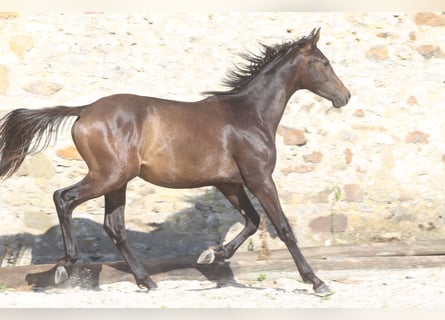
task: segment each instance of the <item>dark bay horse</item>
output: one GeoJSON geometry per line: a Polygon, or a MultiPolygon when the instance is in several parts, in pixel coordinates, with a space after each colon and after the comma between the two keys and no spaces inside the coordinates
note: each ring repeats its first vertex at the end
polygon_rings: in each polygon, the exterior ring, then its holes
{"type": "Polygon", "coordinates": [[[204,252],[198,261],[210,263],[230,258],[245,240],[257,230],[260,218],[245,192],[245,187],[258,199],[276,230],[279,237],[287,246],[304,281],[312,284],[316,294],[330,294],[330,288],[317,277],[301,253],[291,228],[282,210],[272,175],[276,161],[275,135],[287,102],[297,89],[306,89],[329,100],[338,108],[348,104],[350,93],[335,73],[328,60],[317,47],[320,31],[314,29],[309,35],[298,40],[283,42],[274,46],[261,45],[261,54],[244,54],[247,63],[231,70],[225,83],[230,89],[219,92],[208,92],[208,97],[199,102],[183,102],[126,94],[108,96],[88,105],[77,107],[62,106],[37,110],[19,109],[13,110],[0,120],[0,177],[7,178],[17,170],[27,154],[41,151],[54,139],[59,127],[67,117],[77,117],[72,127],[72,138],[80,154],[88,166],[88,174],[77,183],[54,192],[54,200],[62,232],[65,255],[58,262],[69,275],[78,257],[78,250],[72,226],[72,212],[81,203],[100,196],[105,196],[105,209],[104,228],[122,255],[132,272],[138,285],[149,289],[157,287],[134,255],[128,244],[124,222],[124,212],[127,182],[136,177],[140,177],[153,184],[171,188],[193,188],[214,185],[245,218],[245,227],[235,238],[226,244],[204,252]]]}

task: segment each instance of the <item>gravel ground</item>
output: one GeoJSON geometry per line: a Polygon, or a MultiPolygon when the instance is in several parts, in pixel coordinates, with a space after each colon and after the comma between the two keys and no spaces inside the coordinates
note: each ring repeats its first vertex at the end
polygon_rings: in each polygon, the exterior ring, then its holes
{"type": "Polygon", "coordinates": [[[86,308],[100,307],[115,308],[299,308],[366,308],[445,307],[445,268],[426,268],[420,269],[356,270],[319,272],[319,274],[335,292],[332,296],[321,298],[314,295],[310,287],[302,282],[295,274],[283,273],[274,273],[265,275],[266,280],[258,281],[259,275],[245,276],[234,284],[229,283],[219,286],[209,281],[158,281],[158,289],[149,292],[139,289],[134,283],[124,282],[102,285],[94,290],[85,290],[77,288],[65,289],[49,289],[34,291],[15,291],[4,289],[0,296],[0,307],[29,308],[67,307],[86,308]]]}

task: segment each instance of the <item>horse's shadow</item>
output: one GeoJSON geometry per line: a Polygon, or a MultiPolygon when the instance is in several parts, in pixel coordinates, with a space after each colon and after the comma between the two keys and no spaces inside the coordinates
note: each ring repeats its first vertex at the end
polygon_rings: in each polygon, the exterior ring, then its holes
{"type": "MultiPolygon", "coordinates": [[[[154,269],[148,270],[149,275],[169,271],[175,268],[184,268],[191,267],[196,269],[208,279],[214,281],[220,278],[234,282],[233,274],[228,263],[217,266],[198,266],[195,262],[200,253],[209,247],[223,242],[232,226],[238,223],[244,223],[244,219],[235,209],[228,207],[222,212],[211,211],[212,203],[205,199],[217,199],[222,196],[219,192],[212,188],[203,195],[189,200],[191,207],[172,214],[162,223],[147,223],[148,232],[133,230],[127,227],[127,234],[129,243],[138,260],[142,261],[172,258],[169,260],[174,261],[175,257],[187,257],[186,262],[172,266],[164,264],[154,266],[154,269]],[[205,204],[204,206],[196,206],[196,203],[205,204]],[[181,219],[186,215],[187,219],[181,219]]],[[[44,234],[36,235],[25,233],[0,237],[0,265],[6,266],[13,265],[15,261],[23,259],[22,255],[28,255],[29,264],[54,264],[56,259],[63,256],[63,243],[59,225],[55,225],[47,230],[44,234]]],[[[76,218],[74,213],[73,225],[76,235],[82,262],[88,265],[121,261],[122,257],[104,230],[102,224],[89,219],[81,218],[76,218]]],[[[30,284],[37,285],[47,283],[53,284],[46,278],[54,276],[55,268],[43,273],[24,275],[30,284]]],[[[98,284],[98,276],[101,270],[98,266],[98,270],[93,270],[93,285],[98,284]]],[[[122,271],[129,272],[128,268],[116,265],[122,271]]],[[[254,206],[259,206],[253,198],[254,206]]],[[[258,213],[263,214],[259,207],[258,213]]],[[[268,224],[268,230],[272,230],[268,224]]],[[[271,232],[273,237],[275,232],[271,232]]]]}

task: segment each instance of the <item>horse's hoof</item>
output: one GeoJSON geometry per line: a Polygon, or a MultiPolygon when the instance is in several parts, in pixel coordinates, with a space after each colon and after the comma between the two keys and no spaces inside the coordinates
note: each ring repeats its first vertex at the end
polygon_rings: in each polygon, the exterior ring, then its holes
{"type": "Polygon", "coordinates": [[[200,253],[202,254],[198,257],[197,262],[199,264],[212,264],[215,260],[215,253],[213,249],[211,248],[210,248],[200,253]]]}
{"type": "Polygon", "coordinates": [[[323,283],[322,285],[315,289],[314,288],[315,295],[319,296],[320,297],[325,297],[333,294],[334,293],[327,285],[323,283]]]}
{"type": "Polygon", "coordinates": [[[64,266],[58,266],[56,269],[54,278],[55,282],[55,284],[60,284],[66,282],[69,278],[68,272],[64,266]]]}
{"type": "Polygon", "coordinates": [[[148,277],[143,278],[145,279],[139,280],[138,279],[137,284],[140,289],[147,289],[148,291],[153,290],[157,288],[159,288],[158,287],[155,282],[154,282],[148,277]]]}

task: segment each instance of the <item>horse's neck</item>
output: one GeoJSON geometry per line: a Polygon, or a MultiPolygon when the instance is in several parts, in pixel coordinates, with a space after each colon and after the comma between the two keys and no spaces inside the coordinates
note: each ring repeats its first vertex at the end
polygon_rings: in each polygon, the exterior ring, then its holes
{"type": "Polygon", "coordinates": [[[249,97],[249,101],[252,101],[251,107],[255,109],[255,113],[258,118],[259,122],[263,123],[274,136],[286,106],[290,98],[297,89],[298,89],[295,83],[293,83],[295,70],[285,63],[277,63],[272,69],[262,71],[249,85],[247,89],[246,87],[245,94],[249,97]]]}

